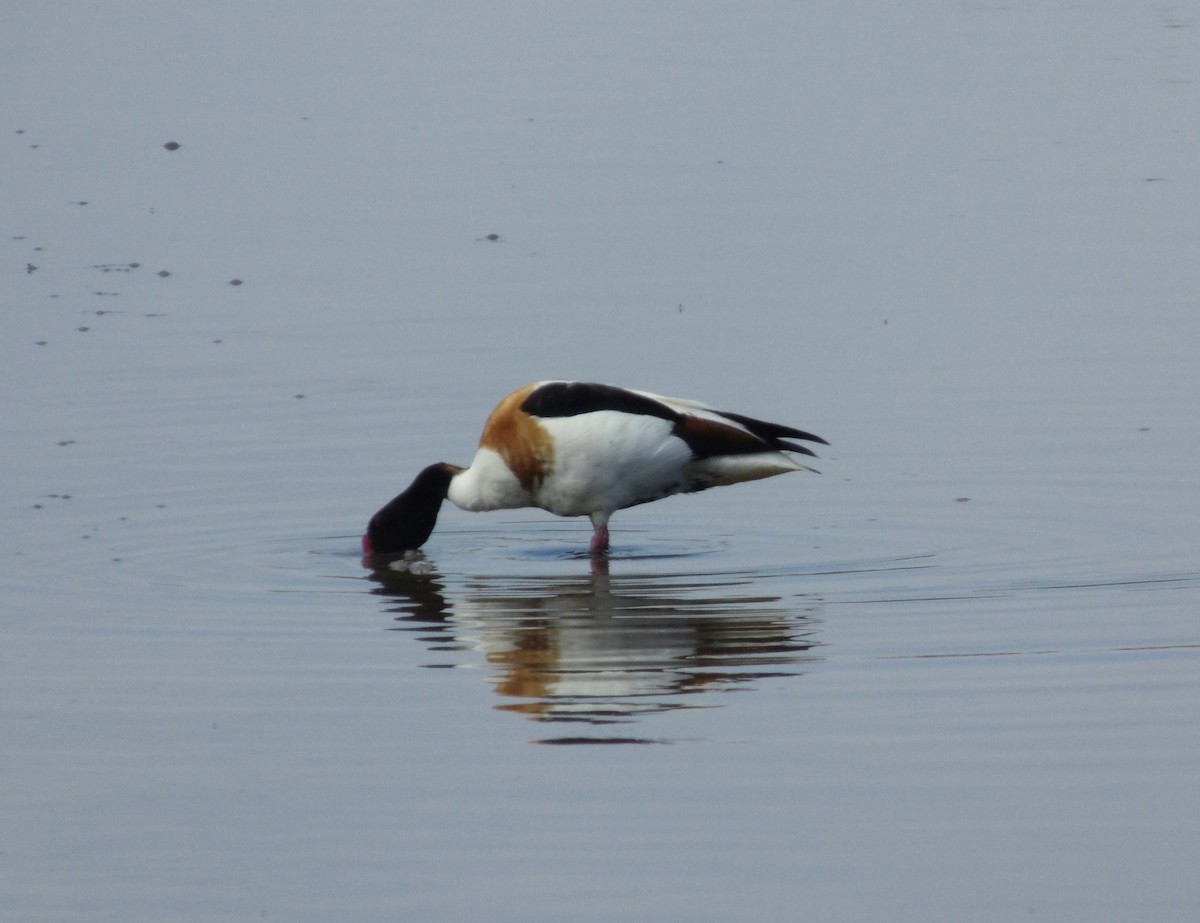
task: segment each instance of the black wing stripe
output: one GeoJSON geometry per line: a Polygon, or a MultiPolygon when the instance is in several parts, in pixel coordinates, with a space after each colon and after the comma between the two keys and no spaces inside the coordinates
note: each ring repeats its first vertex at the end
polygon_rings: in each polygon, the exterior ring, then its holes
{"type": "Polygon", "coordinates": [[[598,411],[613,411],[657,417],[673,423],[679,420],[680,414],[655,400],[615,386],[580,382],[552,382],[536,388],[521,405],[520,409],[528,414],[542,418],[567,417],[598,411]]]}

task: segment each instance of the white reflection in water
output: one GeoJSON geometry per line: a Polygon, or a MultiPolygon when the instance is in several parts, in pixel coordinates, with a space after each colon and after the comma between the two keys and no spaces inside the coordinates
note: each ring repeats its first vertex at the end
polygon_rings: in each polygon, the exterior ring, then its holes
{"type": "MultiPolygon", "coordinates": [[[[695,696],[747,687],[764,678],[801,675],[804,664],[816,660],[817,601],[801,598],[790,600],[769,591],[769,579],[750,573],[670,573],[612,577],[605,562],[597,562],[589,575],[539,578],[473,577],[454,589],[436,571],[425,574],[376,569],[371,576],[379,585],[374,592],[391,598],[398,630],[413,632],[431,651],[482,654],[501,702],[496,708],[542,722],[566,722],[598,726],[634,722],[641,716],[679,709],[716,705],[714,701],[701,703],[695,696]]],[[[543,742],[648,742],[645,738],[576,735],[543,742]]]]}

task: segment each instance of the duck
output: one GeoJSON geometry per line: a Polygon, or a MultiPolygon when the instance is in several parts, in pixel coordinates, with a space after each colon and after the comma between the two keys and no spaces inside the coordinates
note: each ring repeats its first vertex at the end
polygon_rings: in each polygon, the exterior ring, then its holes
{"type": "Polygon", "coordinates": [[[535,507],[563,517],[588,517],[593,529],[587,553],[596,557],[610,552],[609,520],[616,511],[672,496],[794,472],[818,472],[793,458],[792,454],[815,457],[813,450],[790,439],[828,445],[825,439],[802,430],[712,408],[703,403],[605,384],[554,380],[528,384],[503,398],[486,420],[473,460],[467,468],[440,461],[421,470],[412,483],[371,517],[362,541],[364,555],[388,555],[415,552],[430,538],[444,500],[470,512],[535,507]]]}

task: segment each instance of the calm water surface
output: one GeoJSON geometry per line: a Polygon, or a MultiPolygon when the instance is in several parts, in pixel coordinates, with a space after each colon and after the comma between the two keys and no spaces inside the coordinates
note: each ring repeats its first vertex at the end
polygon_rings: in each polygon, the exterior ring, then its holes
{"type": "Polygon", "coordinates": [[[698,6],[685,18],[641,6],[328,8],[302,4],[286,19],[218,4],[187,10],[81,8],[63,21],[18,3],[3,34],[0,372],[6,402],[0,595],[0,918],[25,921],[278,920],[1184,920],[1200,914],[1200,644],[1199,313],[1198,6],[1161,6],[956,6],[918,11],[698,6]],[[418,568],[363,565],[358,540],[367,517],[431,461],[468,461],[486,412],[508,389],[545,377],[581,377],[679,394],[806,428],[831,440],[813,475],[784,477],[630,510],[614,518],[614,553],[602,563],[583,555],[590,527],[528,510],[475,516],[447,508],[418,568]]]}

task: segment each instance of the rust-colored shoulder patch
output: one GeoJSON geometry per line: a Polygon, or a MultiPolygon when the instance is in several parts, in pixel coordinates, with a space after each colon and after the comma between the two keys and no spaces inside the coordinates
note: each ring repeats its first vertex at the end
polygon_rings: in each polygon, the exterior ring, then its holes
{"type": "Polygon", "coordinates": [[[527,491],[532,491],[540,485],[553,468],[553,445],[548,431],[535,419],[519,408],[537,385],[529,385],[510,394],[493,410],[485,424],[479,446],[491,449],[500,455],[527,491]]]}

